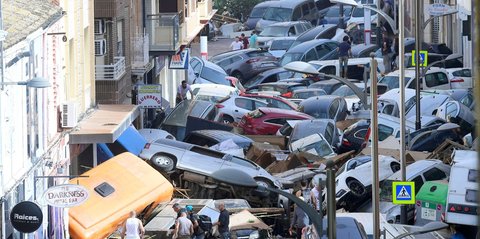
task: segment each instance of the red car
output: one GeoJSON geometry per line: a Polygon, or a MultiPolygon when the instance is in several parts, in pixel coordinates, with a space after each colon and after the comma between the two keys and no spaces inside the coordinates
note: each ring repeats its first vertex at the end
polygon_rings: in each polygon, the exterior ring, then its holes
{"type": "Polygon", "coordinates": [[[244,115],[239,125],[242,128],[245,135],[274,135],[278,130],[281,127],[289,120],[297,120],[314,119],[311,116],[297,111],[281,109],[260,107],[256,110],[248,113],[244,115]]]}
{"type": "Polygon", "coordinates": [[[274,96],[266,95],[251,93],[241,93],[240,95],[245,97],[257,99],[266,101],[269,105],[269,107],[274,108],[284,109],[291,110],[296,110],[298,109],[298,105],[288,100],[278,96],[274,96]]]}

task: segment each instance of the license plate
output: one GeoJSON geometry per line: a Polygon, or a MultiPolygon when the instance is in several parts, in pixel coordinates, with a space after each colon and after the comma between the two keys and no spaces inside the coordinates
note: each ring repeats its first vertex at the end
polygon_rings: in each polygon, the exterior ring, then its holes
{"type": "Polygon", "coordinates": [[[422,207],[421,210],[421,218],[424,219],[434,221],[436,221],[436,210],[434,209],[426,208],[422,207]]]}

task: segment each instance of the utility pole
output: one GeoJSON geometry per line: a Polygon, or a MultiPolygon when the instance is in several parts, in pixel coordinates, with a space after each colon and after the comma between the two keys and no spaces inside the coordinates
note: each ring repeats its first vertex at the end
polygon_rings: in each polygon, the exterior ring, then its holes
{"type": "MultiPolygon", "coordinates": [[[[474,1],[472,0],[471,4],[472,8],[472,16],[473,24],[472,31],[473,59],[473,81],[478,82],[480,79],[480,31],[479,27],[480,23],[480,5],[478,1],[474,1]]],[[[477,83],[474,88],[475,98],[476,101],[480,100],[480,88],[477,83]]],[[[475,112],[477,119],[480,117],[480,105],[477,103],[475,112]]],[[[477,121],[476,126],[476,135],[479,135],[480,131],[480,121],[477,121]]],[[[480,148],[480,144],[477,144],[476,151],[479,152],[480,148]]],[[[480,191],[477,191],[477,199],[480,195],[480,191]]],[[[480,219],[480,214],[477,213],[477,220],[480,219]]],[[[480,235],[480,230],[477,233],[477,239],[480,235]]],[[[480,168],[480,157],[478,163],[480,168]]]]}
{"type": "Polygon", "coordinates": [[[344,8],[343,4],[339,4],[339,12],[340,16],[339,17],[338,28],[344,29],[344,8]]]}
{"type": "Polygon", "coordinates": [[[371,59],[370,63],[371,69],[371,84],[370,88],[371,106],[371,123],[372,141],[371,150],[372,172],[373,177],[372,190],[373,226],[373,239],[380,239],[380,234],[379,201],[379,170],[378,165],[379,167],[378,159],[379,161],[378,148],[378,114],[377,91],[377,71],[374,69],[377,69],[377,62],[374,58],[374,53],[371,53],[371,59]]]}
{"type": "Polygon", "coordinates": [[[423,0],[417,0],[415,10],[415,57],[415,63],[416,86],[416,116],[415,127],[418,131],[421,127],[421,123],[420,114],[421,116],[420,107],[420,89],[421,73],[420,68],[421,66],[420,55],[422,39],[423,22],[422,18],[423,12],[423,0]]]}
{"type": "MultiPolygon", "coordinates": [[[[377,14],[377,18],[376,35],[376,40],[377,44],[381,49],[382,45],[382,37],[381,26],[381,22],[380,18],[381,18],[380,14],[377,14]]],[[[381,10],[381,4],[380,6],[381,1],[378,0],[377,3],[377,9],[380,10],[381,10]]],[[[371,69],[373,69],[372,67],[371,69]]]]}

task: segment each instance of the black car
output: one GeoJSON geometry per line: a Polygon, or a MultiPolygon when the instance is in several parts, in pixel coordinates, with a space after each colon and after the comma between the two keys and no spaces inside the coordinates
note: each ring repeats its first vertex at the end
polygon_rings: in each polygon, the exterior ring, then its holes
{"type": "Polygon", "coordinates": [[[342,97],[331,95],[321,96],[311,97],[301,102],[299,106],[299,111],[306,114],[318,119],[332,119],[336,122],[345,120],[347,116],[347,104],[344,98],[342,97]]]}
{"type": "Polygon", "coordinates": [[[456,124],[450,123],[446,123],[435,130],[433,130],[421,133],[412,139],[410,143],[410,150],[415,151],[422,151],[433,152],[434,150],[448,139],[458,143],[463,144],[462,138],[459,132],[460,127],[456,124]]]}
{"type": "Polygon", "coordinates": [[[246,79],[249,79],[262,72],[271,69],[279,67],[275,57],[269,52],[257,49],[245,49],[241,50],[231,51],[219,54],[212,57],[209,60],[224,69],[227,74],[231,76],[235,77],[240,80],[241,83],[244,83],[246,79]]]}
{"type": "Polygon", "coordinates": [[[245,88],[248,88],[256,86],[263,83],[277,82],[278,80],[291,78],[294,73],[285,69],[281,67],[271,69],[263,72],[254,77],[247,81],[244,85],[245,88]]]}
{"type": "Polygon", "coordinates": [[[374,44],[364,45],[366,44],[356,44],[358,45],[353,45],[351,49],[352,50],[352,54],[354,58],[359,58],[370,57],[370,53],[374,52],[379,49],[378,45],[374,44]]]}
{"type": "Polygon", "coordinates": [[[322,89],[328,94],[330,94],[343,85],[343,83],[337,80],[333,80],[323,80],[312,84],[308,86],[309,89],[313,88],[317,88],[322,89]]]}
{"type": "Polygon", "coordinates": [[[295,61],[302,61],[307,62],[315,60],[326,60],[330,52],[336,51],[339,43],[337,41],[326,39],[317,39],[313,40],[307,41],[292,47],[285,53],[279,61],[281,66],[284,66],[289,63],[295,61]]]}
{"type": "Polygon", "coordinates": [[[359,152],[366,147],[370,133],[369,131],[370,124],[369,120],[361,120],[351,125],[345,129],[341,143],[337,151],[339,154],[351,151],[359,152]]]}
{"type": "Polygon", "coordinates": [[[336,35],[337,25],[335,24],[323,24],[310,29],[307,31],[298,36],[294,43],[289,47],[292,48],[300,44],[311,40],[320,39],[331,39],[336,35]]]}

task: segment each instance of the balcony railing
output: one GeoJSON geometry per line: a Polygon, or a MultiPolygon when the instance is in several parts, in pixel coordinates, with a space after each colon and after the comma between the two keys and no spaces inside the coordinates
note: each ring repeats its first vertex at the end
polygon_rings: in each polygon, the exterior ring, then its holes
{"type": "Polygon", "coordinates": [[[125,73],[125,57],[114,57],[114,63],[109,65],[95,65],[95,79],[98,80],[110,80],[115,81],[121,79],[121,78],[125,73]]]}
{"type": "Polygon", "coordinates": [[[206,18],[210,17],[213,11],[213,1],[211,0],[200,0],[202,1],[198,2],[198,8],[201,20],[205,19],[206,18]]]}
{"type": "Polygon", "coordinates": [[[149,45],[150,51],[177,51],[180,47],[179,24],[179,15],[175,13],[158,13],[160,14],[147,15],[147,30],[149,37],[149,45]]]}
{"type": "Polygon", "coordinates": [[[149,49],[149,39],[148,35],[143,35],[145,36],[137,36],[133,38],[133,46],[132,53],[133,57],[132,66],[132,74],[138,75],[142,75],[150,68],[149,49]]]}

